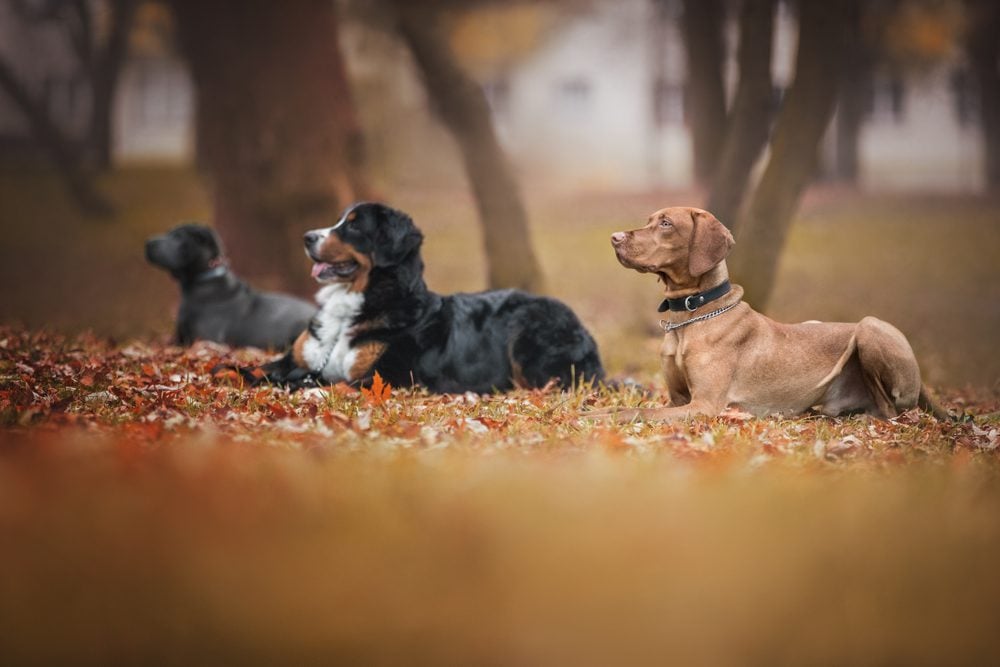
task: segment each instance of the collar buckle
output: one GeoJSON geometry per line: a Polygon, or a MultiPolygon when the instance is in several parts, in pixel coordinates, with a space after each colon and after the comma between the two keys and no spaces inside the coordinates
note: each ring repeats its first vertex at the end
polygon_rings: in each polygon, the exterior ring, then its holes
{"type": "Polygon", "coordinates": [[[706,302],[703,294],[692,294],[684,298],[684,307],[686,311],[693,312],[706,302]],[[698,303],[691,303],[696,300],[698,303]]]}

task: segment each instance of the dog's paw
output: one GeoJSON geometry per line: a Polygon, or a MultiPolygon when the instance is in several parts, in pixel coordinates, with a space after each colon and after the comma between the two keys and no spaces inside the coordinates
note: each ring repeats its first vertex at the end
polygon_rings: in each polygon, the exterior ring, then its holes
{"type": "Polygon", "coordinates": [[[637,409],[613,408],[600,409],[581,412],[576,416],[580,419],[590,419],[596,421],[608,421],[619,424],[628,423],[636,419],[642,412],[637,409]]]}

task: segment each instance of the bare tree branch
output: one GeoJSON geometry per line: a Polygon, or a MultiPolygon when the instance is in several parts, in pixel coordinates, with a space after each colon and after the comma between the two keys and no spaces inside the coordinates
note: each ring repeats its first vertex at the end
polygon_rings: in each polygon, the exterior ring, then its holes
{"type": "Polygon", "coordinates": [[[42,149],[48,154],[73,198],[85,213],[94,217],[105,217],[113,213],[113,206],[95,187],[91,179],[83,169],[79,153],[72,143],[52,120],[44,106],[33,98],[27,89],[17,78],[8,64],[0,58],[0,88],[7,94],[30,124],[34,138],[42,149]]]}

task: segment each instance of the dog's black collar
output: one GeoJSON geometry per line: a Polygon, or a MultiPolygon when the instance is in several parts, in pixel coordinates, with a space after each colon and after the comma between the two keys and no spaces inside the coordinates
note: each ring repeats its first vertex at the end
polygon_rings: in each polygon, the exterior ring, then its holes
{"type": "Polygon", "coordinates": [[[692,312],[704,305],[720,298],[731,292],[731,285],[728,279],[717,286],[703,292],[696,293],[685,297],[672,299],[668,298],[663,300],[658,308],[658,312],[672,311],[679,312],[692,312]]]}

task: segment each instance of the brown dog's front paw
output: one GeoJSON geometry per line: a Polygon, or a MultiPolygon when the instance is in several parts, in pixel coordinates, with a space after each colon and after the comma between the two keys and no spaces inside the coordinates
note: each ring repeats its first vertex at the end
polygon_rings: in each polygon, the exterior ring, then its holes
{"type": "Polygon", "coordinates": [[[579,418],[609,421],[620,424],[632,422],[642,411],[634,409],[606,408],[602,409],[584,412],[579,414],[579,418]]]}

